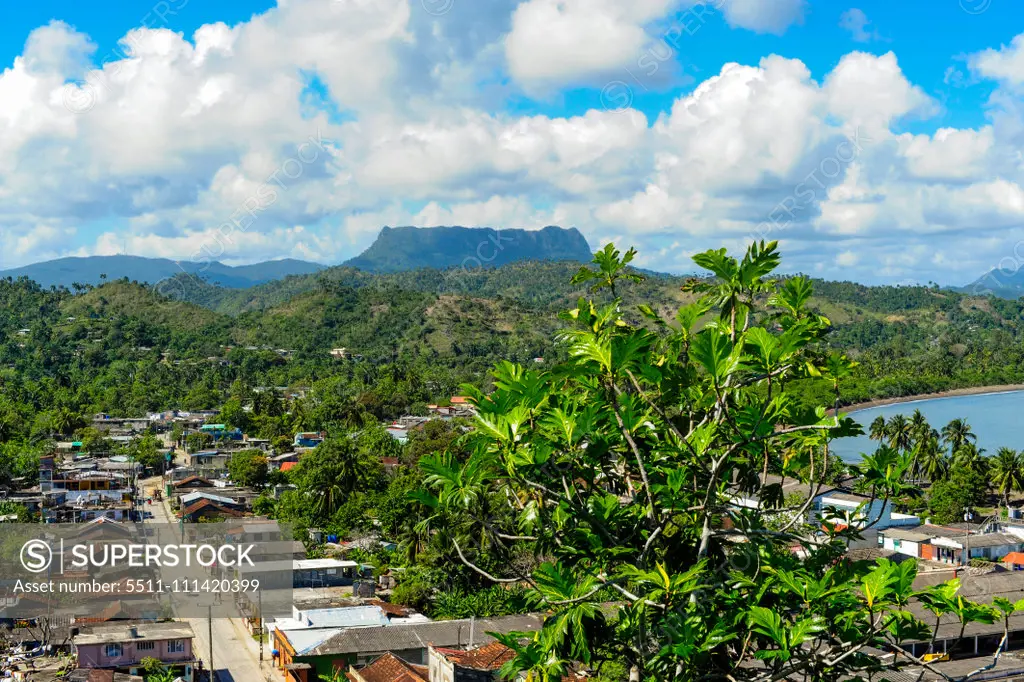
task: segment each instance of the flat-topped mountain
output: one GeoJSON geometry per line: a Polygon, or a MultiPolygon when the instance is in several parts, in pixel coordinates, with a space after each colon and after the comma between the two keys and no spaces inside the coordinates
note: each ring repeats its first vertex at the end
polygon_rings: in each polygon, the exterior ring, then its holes
{"type": "Polygon", "coordinates": [[[569,261],[588,262],[593,254],[585,238],[576,228],[546,227],[540,230],[452,227],[424,228],[412,227],[384,227],[373,244],[359,256],[347,261],[345,265],[370,272],[385,273],[427,268],[442,269],[461,266],[472,269],[483,267],[495,267],[518,261],[569,261]]]}

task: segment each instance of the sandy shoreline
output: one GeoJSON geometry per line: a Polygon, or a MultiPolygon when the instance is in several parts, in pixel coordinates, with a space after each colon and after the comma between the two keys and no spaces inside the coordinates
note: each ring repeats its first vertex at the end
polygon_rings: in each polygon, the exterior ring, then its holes
{"type": "Polygon", "coordinates": [[[1011,385],[1001,385],[963,388],[927,394],[874,400],[842,407],[839,410],[844,413],[851,413],[870,408],[902,403],[961,396],[994,394],[1024,390],[1024,384],[1013,384],[1011,385]]]}

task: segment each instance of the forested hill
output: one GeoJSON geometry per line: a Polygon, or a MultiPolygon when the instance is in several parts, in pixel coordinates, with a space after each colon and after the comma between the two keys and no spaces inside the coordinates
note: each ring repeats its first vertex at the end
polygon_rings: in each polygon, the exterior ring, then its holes
{"type": "MultiPolygon", "coordinates": [[[[244,291],[221,289],[185,276],[179,288],[115,281],[78,293],[44,289],[29,280],[0,280],[0,440],[5,419],[31,422],[60,408],[78,414],[101,411],[134,414],[156,409],[217,407],[237,381],[249,386],[318,386],[327,382],[333,395],[378,418],[390,418],[422,404],[452,395],[463,380],[485,385],[487,370],[500,359],[523,363],[555,359],[560,351],[551,339],[563,324],[556,312],[570,308],[585,289],[568,283],[578,264],[523,262],[492,269],[445,271],[431,270],[375,275],[350,268],[333,268],[316,276],[296,277],[244,291]],[[361,360],[332,359],[330,349],[344,347],[361,360]]],[[[1024,304],[925,287],[867,287],[855,284],[816,281],[813,305],[835,324],[827,343],[860,361],[857,373],[842,385],[844,401],[920,393],[960,386],[1024,382],[1024,304]]],[[[646,302],[671,319],[676,309],[693,298],[680,290],[685,278],[654,277],[622,289],[625,310],[646,302]]]]}

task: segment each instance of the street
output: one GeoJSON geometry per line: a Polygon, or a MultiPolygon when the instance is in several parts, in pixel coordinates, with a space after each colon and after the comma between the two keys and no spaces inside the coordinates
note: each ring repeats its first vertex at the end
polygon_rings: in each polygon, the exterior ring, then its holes
{"type": "MultiPolygon", "coordinates": [[[[193,653],[203,661],[204,670],[210,670],[210,631],[212,625],[213,657],[216,682],[251,682],[264,681],[283,682],[284,678],[281,672],[275,669],[270,659],[270,647],[265,645],[262,669],[258,659],[258,642],[251,637],[238,619],[216,618],[181,618],[191,624],[194,631],[193,653]]],[[[164,499],[149,505],[143,504],[141,509],[152,514],[152,519],[146,519],[146,523],[163,524],[173,524],[177,522],[170,512],[168,500],[164,499]]],[[[160,487],[161,479],[157,477],[139,481],[144,497],[151,496],[151,491],[160,487]]]]}

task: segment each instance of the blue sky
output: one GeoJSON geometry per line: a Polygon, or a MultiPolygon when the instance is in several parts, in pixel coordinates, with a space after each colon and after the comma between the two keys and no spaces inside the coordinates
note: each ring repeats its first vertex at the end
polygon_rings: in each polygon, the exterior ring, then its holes
{"type": "Polygon", "coordinates": [[[644,266],[685,271],[693,252],[711,246],[738,248],[754,234],[780,238],[791,269],[865,281],[967,281],[994,267],[1016,265],[1024,220],[1020,101],[1024,72],[1023,6],[1006,0],[879,1],[711,0],[700,17],[693,0],[496,0],[482,4],[462,0],[295,0],[278,9],[275,2],[172,0],[153,4],[117,0],[97,6],[63,0],[7,7],[0,29],[0,127],[7,126],[7,166],[0,166],[0,265],[6,267],[59,256],[120,252],[179,258],[218,258],[235,264],[282,256],[337,263],[365,248],[382,224],[469,224],[537,228],[550,223],[576,225],[595,246],[607,240],[637,244],[644,266]],[[263,206],[250,203],[310,136],[321,140],[315,159],[263,206]],[[871,143],[827,173],[844,141],[860,136],[871,143]],[[809,177],[819,185],[806,202],[794,198],[809,177]],[[131,30],[134,52],[118,46],[131,30]],[[665,38],[688,30],[669,50],[665,38]],[[787,201],[799,208],[778,219],[787,201]]]}
{"type": "Polygon", "coordinates": [[[49,0],[35,3],[8,3],[4,10],[4,21],[0,23],[0,61],[9,66],[21,52],[27,38],[33,30],[54,20],[64,21],[90,36],[97,46],[97,55],[100,60],[118,51],[118,42],[128,30],[139,27],[166,28],[189,36],[202,25],[221,21],[230,24],[243,21],[274,6],[275,2],[254,2],[247,0],[219,0],[212,2],[201,0],[167,0],[165,4],[136,0],[107,0],[102,3],[86,3],[73,0],[49,0]]]}
{"type": "MultiPolygon", "coordinates": [[[[1024,8],[1009,0],[965,0],[965,7],[990,3],[982,14],[971,16],[955,1],[930,2],[865,0],[851,4],[832,2],[811,4],[802,24],[791,26],[783,36],[733,31],[719,15],[705,22],[688,18],[686,26],[701,26],[678,43],[683,47],[670,59],[686,77],[670,85],[659,85],[644,77],[644,68],[623,69],[622,80],[636,86],[634,106],[652,118],[669,109],[675,98],[729,62],[753,64],[765,55],[772,53],[802,59],[816,78],[822,78],[851,50],[867,50],[879,54],[892,50],[897,51],[903,72],[946,105],[941,117],[924,124],[908,122],[908,128],[934,129],[937,125],[976,126],[985,123],[983,105],[991,90],[991,83],[956,87],[945,82],[947,67],[961,68],[964,55],[1009,42],[1024,26],[1024,8]],[[853,5],[865,12],[880,37],[869,44],[855,41],[839,24],[840,15],[853,5]]],[[[96,45],[96,62],[122,57],[118,42],[128,30],[139,27],[166,28],[189,36],[203,24],[218,22],[236,24],[276,6],[274,1],[223,0],[213,3],[196,0],[167,0],[166,5],[127,0],[110,0],[99,6],[68,0],[52,0],[36,3],[22,3],[6,7],[0,29],[0,63],[10,65],[21,52],[29,32],[53,20],[64,21],[90,36],[96,45]]],[[[574,88],[541,99],[516,98],[507,109],[527,114],[540,113],[553,116],[576,115],[601,105],[600,89],[574,88]]],[[[672,17],[686,16],[687,10],[681,10],[672,17]]],[[[667,27],[675,18],[664,21],[667,27]]]]}
{"type": "MultiPolygon", "coordinates": [[[[728,62],[755,64],[768,53],[801,59],[810,69],[814,78],[821,79],[850,51],[861,50],[881,55],[891,50],[897,52],[903,72],[946,106],[940,115],[925,122],[905,121],[906,130],[930,131],[942,126],[977,126],[985,124],[984,104],[992,91],[992,83],[952,84],[946,82],[948,68],[965,71],[965,55],[1010,42],[1024,26],[1024,7],[1011,2],[994,0],[983,15],[971,16],[955,1],[926,2],[900,2],[870,0],[854,3],[816,3],[811,6],[802,25],[793,25],[783,36],[734,31],[720,17],[701,23],[691,19],[685,25],[700,28],[680,41],[681,49],[670,59],[687,78],[661,87],[644,76],[645,70],[636,66],[622,70],[622,80],[634,87],[634,106],[653,118],[670,108],[675,98],[709,76],[714,75],[728,62]],[[866,43],[857,41],[838,24],[842,13],[855,5],[871,19],[870,30],[877,31],[879,38],[866,43]]],[[[601,90],[579,87],[551,100],[518,102],[515,110],[525,113],[543,113],[551,115],[577,114],[601,105],[601,90]]]]}

